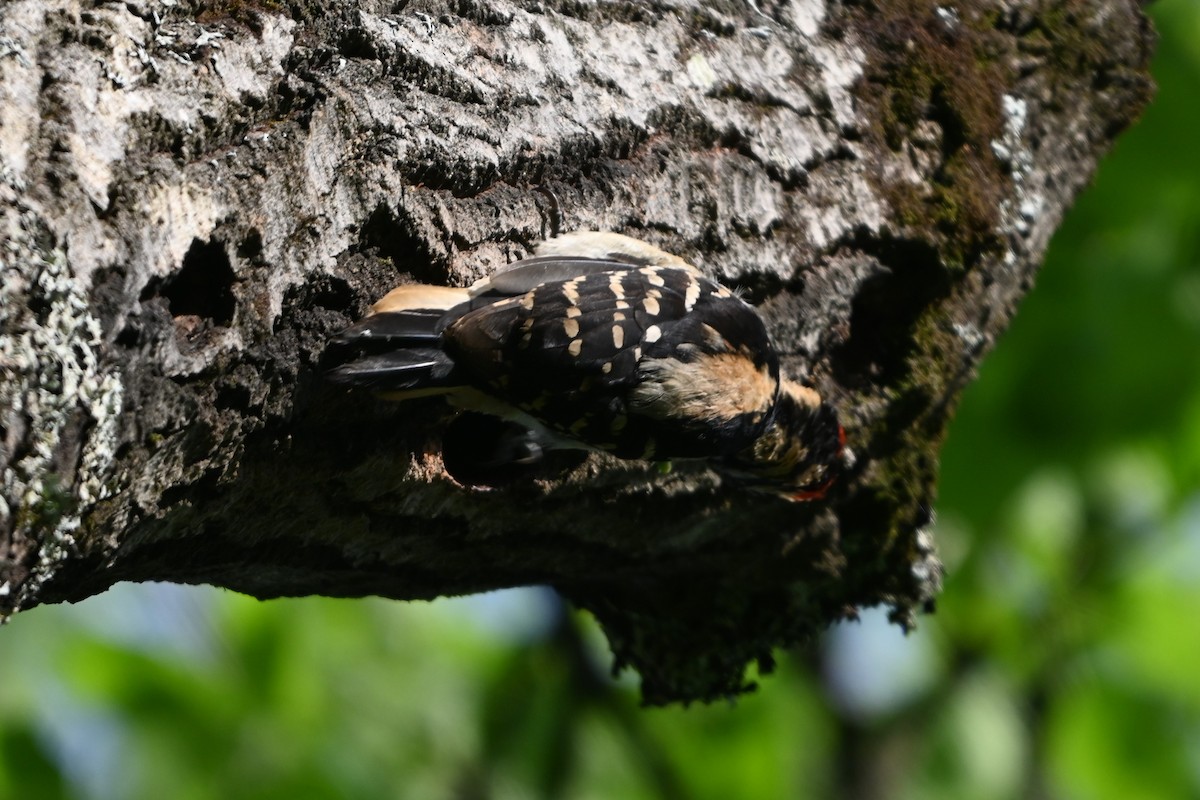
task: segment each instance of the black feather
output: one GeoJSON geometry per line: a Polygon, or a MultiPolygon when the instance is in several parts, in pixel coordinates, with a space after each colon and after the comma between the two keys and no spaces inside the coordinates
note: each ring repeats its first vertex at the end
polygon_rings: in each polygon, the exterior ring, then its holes
{"type": "Polygon", "coordinates": [[[327,370],[325,375],[330,381],[341,384],[384,391],[436,387],[454,384],[445,382],[454,365],[440,351],[431,349],[408,349],[391,353],[363,357],[327,370]]]}
{"type": "Polygon", "coordinates": [[[454,364],[440,348],[440,324],[447,312],[439,310],[418,310],[375,314],[332,337],[322,355],[321,368],[327,378],[336,383],[380,390],[400,390],[416,388],[450,386],[457,382],[452,376],[454,364]]]}
{"type": "Polygon", "coordinates": [[[334,336],[331,343],[367,346],[402,346],[410,342],[415,343],[436,341],[440,334],[437,323],[448,313],[443,310],[423,310],[378,313],[368,317],[334,336]]]}

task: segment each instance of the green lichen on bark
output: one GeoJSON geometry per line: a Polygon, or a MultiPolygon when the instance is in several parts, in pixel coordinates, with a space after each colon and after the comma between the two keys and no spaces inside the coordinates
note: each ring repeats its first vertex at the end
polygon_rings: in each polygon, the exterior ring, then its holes
{"type": "Polygon", "coordinates": [[[999,203],[1011,186],[1008,172],[992,152],[991,142],[1001,137],[1004,123],[1002,97],[1013,78],[1005,55],[1011,44],[993,26],[994,18],[972,7],[951,13],[931,0],[880,0],[852,8],[855,25],[868,52],[868,65],[857,95],[869,111],[867,136],[896,153],[910,147],[927,151],[936,165],[926,180],[918,183],[877,176],[879,188],[892,206],[893,221],[904,235],[922,237],[938,248],[943,263],[948,269],[963,270],[983,253],[998,249],[999,203]]]}
{"type": "MultiPolygon", "coordinates": [[[[912,530],[928,517],[936,485],[938,457],[948,421],[977,360],[991,346],[1015,307],[1010,304],[993,308],[994,316],[977,313],[986,304],[986,272],[1015,265],[1014,247],[1042,223],[1041,184],[1028,185],[1039,133],[1025,128],[1031,113],[1041,122],[1088,104],[1096,121],[1086,144],[1066,144],[1094,150],[1134,120],[1148,99],[1146,23],[1134,5],[1055,1],[1015,9],[996,6],[951,7],[928,0],[872,0],[847,8],[856,43],[867,52],[867,66],[855,94],[863,106],[863,135],[884,155],[874,176],[875,187],[889,205],[889,224],[883,240],[862,245],[885,269],[876,289],[859,295],[852,327],[860,329],[844,354],[852,364],[870,351],[872,385],[863,391],[886,399],[887,413],[866,419],[859,437],[873,458],[863,476],[863,495],[842,514],[843,527],[885,527],[888,546],[910,542],[912,530]]],[[[1022,270],[1031,279],[1037,265],[1022,270]]]]}
{"type": "Polygon", "coordinates": [[[1054,70],[1056,80],[1051,81],[1051,105],[1061,108],[1077,100],[1079,85],[1101,87],[1116,85],[1135,91],[1133,102],[1125,102],[1109,122],[1113,134],[1135,122],[1152,95],[1154,86],[1144,76],[1145,61],[1131,65],[1114,43],[1133,43],[1137,39],[1128,35],[1131,23],[1146,32],[1149,25],[1144,18],[1132,20],[1125,14],[1100,13],[1093,5],[1072,0],[1047,0],[1027,9],[1027,17],[1018,21],[1020,36],[1018,46],[1022,53],[1041,58],[1054,70]]]}
{"type": "MultiPolygon", "coordinates": [[[[837,357],[865,394],[882,400],[886,412],[864,417],[855,438],[868,457],[856,493],[837,508],[843,531],[873,533],[843,538],[846,557],[858,563],[874,563],[881,582],[871,590],[883,600],[914,596],[904,576],[916,583],[925,577],[895,566],[922,563],[923,530],[931,521],[940,451],[948,421],[964,380],[964,337],[947,322],[964,277],[1005,250],[1001,204],[1014,191],[1010,168],[995,155],[992,145],[1005,131],[1004,94],[1012,88],[1011,38],[995,29],[996,18],[974,8],[952,11],[929,0],[877,0],[847,8],[856,43],[866,51],[867,63],[855,93],[862,106],[863,137],[883,156],[874,177],[875,188],[889,205],[889,220],[881,237],[856,243],[885,268],[855,298],[851,340],[837,357]]],[[[895,601],[892,616],[910,624],[915,610],[895,601]]]]}

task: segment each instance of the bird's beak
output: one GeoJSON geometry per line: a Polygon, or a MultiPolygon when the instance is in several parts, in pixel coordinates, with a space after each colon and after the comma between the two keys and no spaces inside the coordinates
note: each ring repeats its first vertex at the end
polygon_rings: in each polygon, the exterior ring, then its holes
{"type": "Polygon", "coordinates": [[[822,499],[826,494],[833,483],[835,479],[831,478],[814,489],[800,491],[792,493],[786,493],[784,497],[792,501],[809,501],[822,499]]]}
{"type": "MultiPolygon", "coordinates": [[[[800,502],[823,499],[836,479],[835,475],[813,489],[808,489],[790,493],[782,495],[788,500],[800,502]]],[[[846,451],[846,435],[843,427],[839,425],[838,429],[839,451],[839,459],[846,451]]]]}

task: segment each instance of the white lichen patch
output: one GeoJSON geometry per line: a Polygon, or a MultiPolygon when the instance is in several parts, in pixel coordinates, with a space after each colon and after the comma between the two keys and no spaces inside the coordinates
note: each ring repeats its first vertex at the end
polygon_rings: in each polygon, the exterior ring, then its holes
{"type": "Polygon", "coordinates": [[[1034,222],[1039,218],[1045,205],[1045,196],[1029,185],[1028,179],[1033,169],[1033,154],[1024,143],[1023,139],[1027,118],[1027,104],[1025,100],[1011,95],[1003,95],[1002,106],[1005,118],[1004,130],[1001,138],[991,143],[992,151],[998,160],[1008,165],[1015,190],[1015,200],[1005,199],[1000,205],[1002,232],[1026,236],[1030,234],[1034,222]]]}
{"type": "Polygon", "coordinates": [[[952,329],[958,337],[963,343],[964,349],[967,353],[973,353],[977,352],[987,344],[987,336],[974,324],[969,323],[954,323],[952,329]]]}
{"type": "MultiPolygon", "coordinates": [[[[122,386],[119,376],[101,363],[101,324],[91,312],[87,298],[60,247],[47,246],[50,236],[33,211],[12,205],[0,220],[5,240],[0,252],[0,420],[10,439],[23,432],[23,452],[0,472],[0,513],[10,516],[16,542],[24,539],[40,544],[32,575],[23,583],[11,608],[7,600],[0,608],[9,612],[18,610],[24,597],[32,596],[74,550],[76,533],[87,508],[108,495],[108,480],[115,457],[122,386]],[[78,447],[77,464],[68,454],[78,447]]],[[[5,190],[18,189],[9,182],[5,190]]]]}
{"type": "Polygon", "coordinates": [[[946,25],[947,29],[954,30],[959,25],[961,20],[958,12],[954,7],[936,6],[935,11],[938,18],[946,25]]]}

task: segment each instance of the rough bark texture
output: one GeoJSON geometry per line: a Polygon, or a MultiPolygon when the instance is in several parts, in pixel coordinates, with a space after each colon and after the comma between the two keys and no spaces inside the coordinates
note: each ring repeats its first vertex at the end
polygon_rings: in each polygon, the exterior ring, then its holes
{"type": "Polygon", "coordinates": [[[549,583],[600,618],[620,664],[637,667],[649,702],[711,698],[741,690],[745,666],[867,605],[887,603],[904,625],[935,596],[941,572],[928,533],[941,437],[958,395],[1030,286],[1049,237],[1102,154],[1148,99],[1151,29],[1130,0],[1056,0],[939,6],[925,0],[750,2],[507,0],[9,0],[0,7],[0,216],[3,232],[0,320],[0,613],[90,596],[123,579],[213,583],[262,597],[307,594],[428,598],[524,584],[549,583]],[[434,400],[398,406],[328,388],[314,370],[323,342],[397,281],[464,284],[519,256],[556,228],[629,232],[687,257],[761,305],[793,375],[806,377],[838,405],[858,462],[824,504],[792,504],[742,494],[695,465],[662,475],[654,465],[595,458],[567,475],[493,491],[464,490],[443,473],[437,444],[449,411],[434,400]]]}

